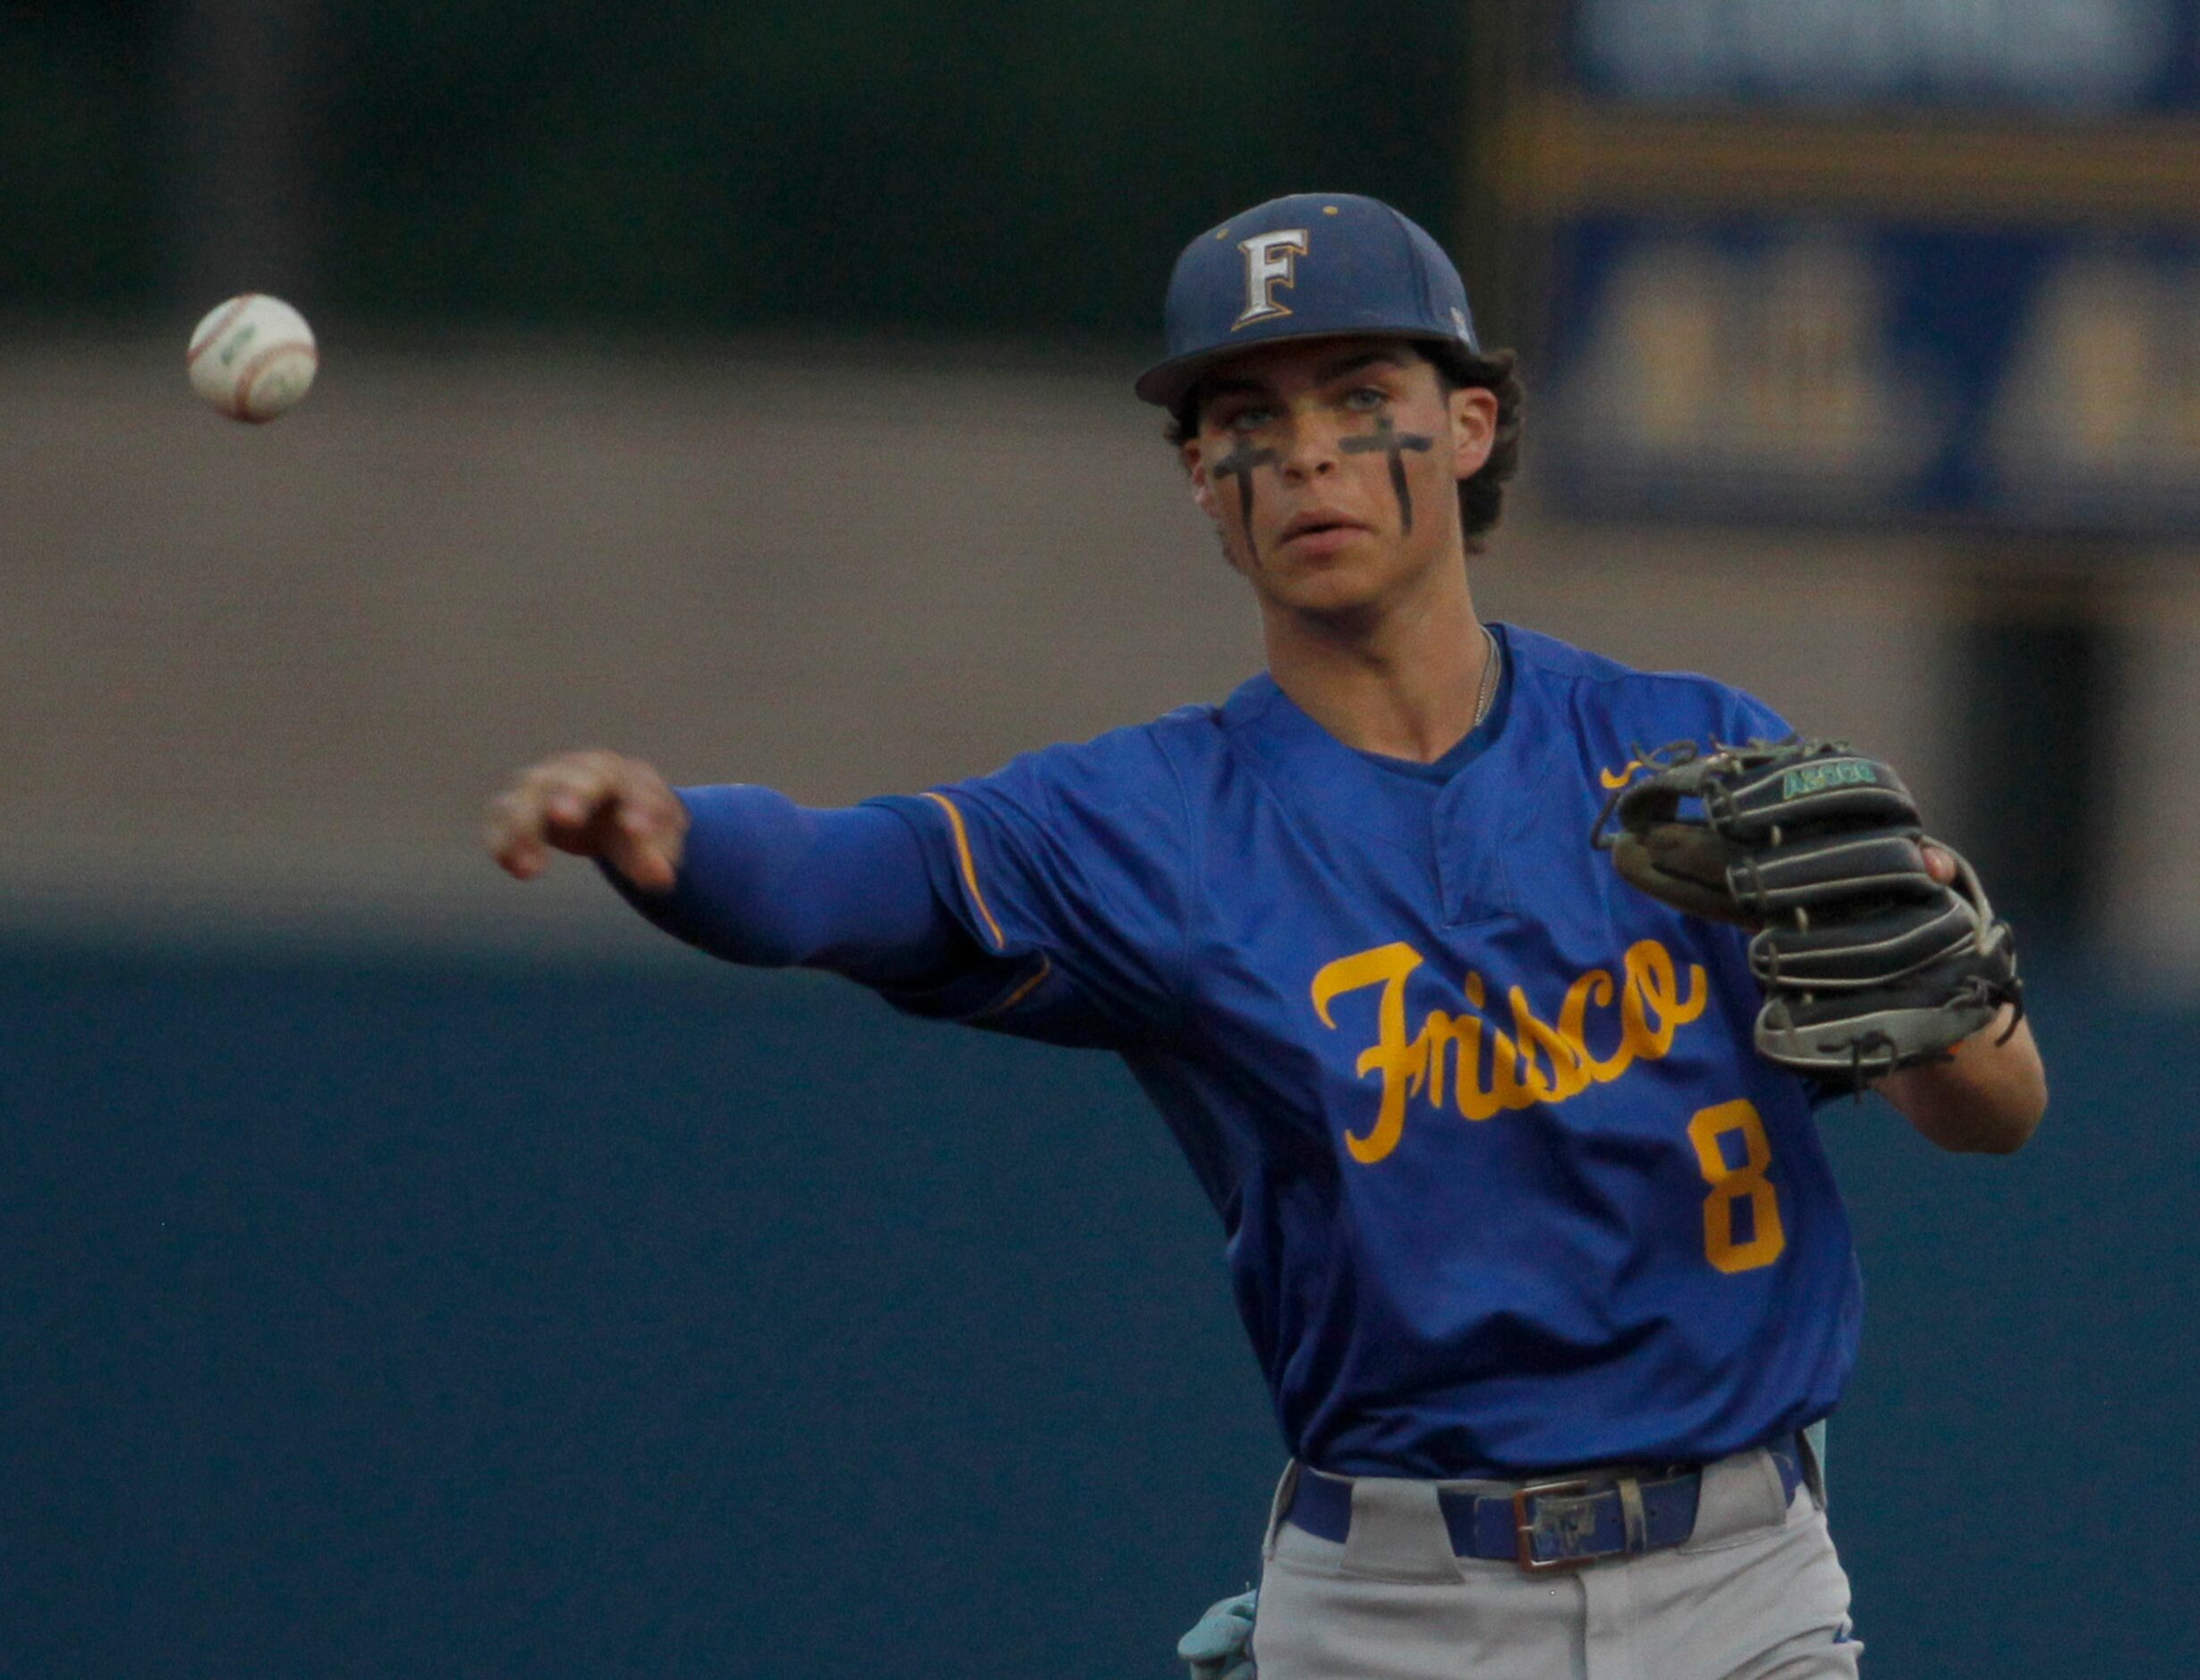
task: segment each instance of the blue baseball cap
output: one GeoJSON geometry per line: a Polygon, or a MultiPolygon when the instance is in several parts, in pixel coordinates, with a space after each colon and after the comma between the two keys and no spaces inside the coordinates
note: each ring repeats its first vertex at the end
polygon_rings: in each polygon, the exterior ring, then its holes
{"type": "Polygon", "coordinates": [[[1166,358],[1142,373],[1134,388],[1142,400],[1173,409],[1210,367],[1244,350],[1273,343],[1346,335],[1373,335],[1451,343],[1480,353],[1464,284],[1449,258],[1426,232],[1390,206],[1360,195],[1302,193],[1278,198],[1244,212],[1190,242],[1174,266],[1165,307],[1166,358]]]}

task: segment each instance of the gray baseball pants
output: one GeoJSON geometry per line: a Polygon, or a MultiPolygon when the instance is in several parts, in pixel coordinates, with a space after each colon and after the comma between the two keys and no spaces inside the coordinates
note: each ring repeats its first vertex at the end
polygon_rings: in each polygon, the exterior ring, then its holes
{"type": "Polygon", "coordinates": [[[1766,1453],[1753,1450],[1705,1466],[1693,1537],[1681,1545],[1545,1574],[1529,1574],[1513,1563],[1455,1557],[1432,1482],[1363,1477],[1352,1484],[1350,1537],[1341,1545],[1309,1533],[1282,1518],[1296,1467],[1287,1472],[1270,1524],[1253,1646],[1261,1680],[1830,1680],[1857,1676],[1862,1645],[1849,1634],[1849,1583],[1832,1548],[1822,1505],[1806,1484],[1784,1501],[1779,1474],[1766,1453]]]}

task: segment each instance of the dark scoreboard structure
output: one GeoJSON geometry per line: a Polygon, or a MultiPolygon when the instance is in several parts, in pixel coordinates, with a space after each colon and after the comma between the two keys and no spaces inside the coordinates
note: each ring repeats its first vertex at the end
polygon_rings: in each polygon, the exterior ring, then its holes
{"type": "Polygon", "coordinates": [[[2200,0],[1576,0],[1550,34],[1523,42],[1490,158],[1495,188],[1541,233],[1533,284],[1545,325],[1536,431],[1539,480],[1559,507],[1580,516],[1902,524],[2128,538],[2200,533],[2200,0]]]}

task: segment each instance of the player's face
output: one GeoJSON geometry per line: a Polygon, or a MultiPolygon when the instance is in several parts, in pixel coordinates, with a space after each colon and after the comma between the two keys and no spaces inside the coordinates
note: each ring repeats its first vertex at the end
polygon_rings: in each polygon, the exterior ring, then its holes
{"type": "Polygon", "coordinates": [[[1447,569],[1463,574],[1464,549],[1456,486],[1486,462],[1494,436],[1495,401],[1485,390],[1446,391],[1434,366],[1402,341],[1342,338],[1274,346],[1227,362],[1207,382],[1197,435],[1184,445],[1196,500],[1217,523],[1227,556],[1270,607],[1323,617],[1363,615],[1398,600],[1447,569]]]}

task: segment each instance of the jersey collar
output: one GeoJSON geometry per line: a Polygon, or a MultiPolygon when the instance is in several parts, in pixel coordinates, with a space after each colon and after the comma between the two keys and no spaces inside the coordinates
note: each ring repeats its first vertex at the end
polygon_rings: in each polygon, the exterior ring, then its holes
{"type": "Polygon", "coordinates": [[[1506,667],[1489,716],[1460,745],[1479,741],[1479,747],[1460,756],[1459,767],[1447,784],[1398,773],[1341,742],[1291,700],[1270,673],[1262,672],[1240,686],[1221,708],[1224,728],[1277,780],[1287,783],[1324,809],[1354,810],[1364,827],[1419,852],[1425,848],[1431,805],[1456,786],[1501,736],[1513,708],[1515,662],[1506,625],[1492,624],[1506,667]]]}

